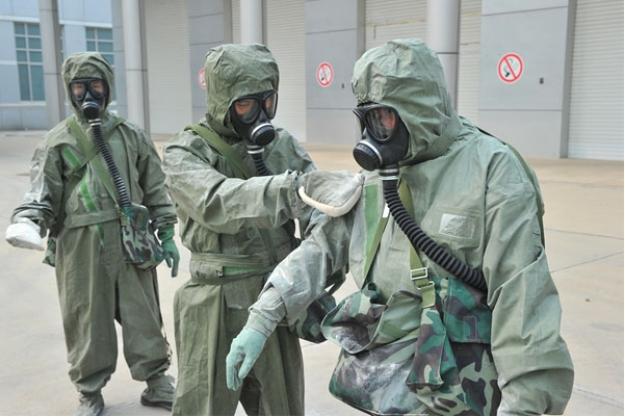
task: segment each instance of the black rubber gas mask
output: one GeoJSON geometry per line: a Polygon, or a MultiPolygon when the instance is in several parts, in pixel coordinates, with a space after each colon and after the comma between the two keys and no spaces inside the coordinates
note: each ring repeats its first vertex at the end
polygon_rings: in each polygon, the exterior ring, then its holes
{"type": "Polygon", "coordinates": [[[274,127],[270,122],[275,116],[277,105],[277,92],[273,91],[264,92],[241,97],[234,101],[231,106],[229,112],[231,121],[235,131],[251,145],[261,147],[266,145],[274,139],[275,133],[274,127]]]}
{"type": "Polygon", "coordinates": [[[371,171],[382,168],[397,167],[399,163],[405,156],[408,150],[409,140],[409,133],[394,107],[373,103],[359,106],[353,110],[360,122],[362,137],[353,150],[353,155],[357,163],[366,170],[371,171]]]}
{"type": "Polygon", "coordinates": [[[98,118],[102,109],[106,107],[108,92],[108,86],[105,80],[98,78],[79,78],[71,81],[70,84],[71,99],[77,108],[81,109],[86,118],[90,120],[98,118]]]}

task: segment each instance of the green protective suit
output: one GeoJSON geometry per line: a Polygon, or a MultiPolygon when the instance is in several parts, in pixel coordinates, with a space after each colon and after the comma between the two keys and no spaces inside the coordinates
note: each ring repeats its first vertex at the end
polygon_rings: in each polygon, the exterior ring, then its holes
{"type": "MultiPolygon", "coordinates": [[[[43,234],[49,229],[47,263],[55,265],[61,309],[70,366],[69,376],[80,392],[93,393],[101,389],[115,369],[117,356],[115,317],[122,324],[124,354],[133,378],[142,381],[165,371],[170,365],[170,348],[162,330],[155,269],[142,270],[124,261],[119,222],[114,202],[69,130],[69,120],[76,119],[84,131],[88,133],[88,125],[79,111],[74,108],[74,114],[49,131],[35,153],[31,173],[31,190],[26,194],[24,203],[14,210],[12,222],[26,217],[38,224],[43,234]]],[[[160,160],[151,141],[140,129],[105,110],[101,117],[103,134],[121,174],[130,191],[132,201],[147,206],[154,229],[163,230],[172,227],[177,222],[174,208],[166,193],[160,160]]],[[[70,79],[86,77],[103,78],[113,88],[113,70],[99,53],[80,53],[68,57],[63,66],[63,79],[68,90],[70,79]]]]}
{"type": "MultiPolygon", "coordinates": [[[[305,172],[315,168],[309,156],[286,130],[276,128],[276,138],[264,149],[264,159],[273,176],[255,177],[245,180],[237,178],[230,164],[200,136],[189,130],[181,131],[164,149],[164,170],[167,177],[166,184],[177,208],[183,244],[192,252],[190,267],[191,279],[176,292],[174,310],[179,374],[173,414],[187,414],[232,415],[240,400],[248,414],[302,415],[304,410],[302,358],[298,338],[285,327],[281,327],[270,337],[258,362],[239,391],[229,391],[226,386],[225,359],[233,339],[242,329],[248,317],[248,307],[256,300],[268,274],[293,248],[291,239],[281,226],[289,219],[305,216],[291,204],[296,200],[296,171],[305,172]]],[[[205,64],[208,112],[200,124],[216,133],[229,144],[251,172],[255,172],[252,159],[246,152],[246,143],[235,134],[227,115],[230,105],[236,98],[250,94],[278,89],[278,67],[270,52],[261,45],[224,45],[208,51],[205,64]]]]}
{"type": "MultiPolygon", "coordinates": [[[[400,169],[400,177],[410,191],[411,215],[430,237],[468,265],[482,268],[488,287],[487,293],[472,289],[420,254],[436,292],[435,310],[420,309],[421,297],[414,298],[415,285],[411,280],[410,242],[392,219],[385,228],[369,276],[374,285],[351,297],[324,320],[324,334],[344,348],[329,388],[340,398],[359,398],[358,405],[367,411],[369,405],[386,403],[391,413],[480,414],[562,414],[572,391],[573,367],[566,345],[560,335],[561,304],[547,265],[538,213],[543,208],[534,175],[508,145],[479,131],[475,125],[455,114],[446,92],[442,68],[435,54],[418,40],[397,40],[367,51],[355,64],[352,87],[359,103],[374,102],[395,107],[410,133],[410,147],[400,169]],[[406,338],[397,341],[395,355],[378,356],[384,373],[403,357],[413,361],[411,372],[406,372],[390,391],[377,392],[373,382],[381,379],[365,367],[350,374],[342,374],[353,360],[356,365],[375,358],[377,350],[366,349],[395,340],[398,335],[406,338]],[[349,327],[365,314],[376,318],[392,304],[396,315],[370,341],[371,333],[357,333],[349,327]],[[417,343],[400,344],[412,334],[418,334],[417,343]],[[380,310],[375,303],[388,305],[380,310]],[[376,292],[373,298],[362,296],[376,292]]],[[[278,310],[261,302],[268,291],[280,293],[289,320],[298,315],[323,289],[323,277],[347,264],[357,284],[362,286],[368,251],[385,207],[379,174],[368,172],[363,193],[354,210],[340,218],[317,215],[308,231],[311,235],[272,272],[261,299],[251,307],[251,325],[278,310]]]]}

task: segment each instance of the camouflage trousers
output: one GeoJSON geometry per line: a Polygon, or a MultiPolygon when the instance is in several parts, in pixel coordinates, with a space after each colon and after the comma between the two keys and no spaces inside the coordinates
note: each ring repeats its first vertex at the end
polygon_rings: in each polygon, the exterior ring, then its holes
{"type": "Polygon", "coordinates": [[[484,415],[495,414],[500,398],[500,393],[496,383],[497,375],[489,345],[469,339],[462,341],[457,334],[449,334],[444,318],[446,312],[439,296],[436,305],[423,308],[419,294],[406,291],[397,291],[384,303],[375,302],[379,299],[375,285],[371,284],[366,288],[346,298],[323,320],[322,329],[326,338],[335,342],[343,349],[330,382],[330,392],[344,402],[369,414],[394,415],[401,414],[484,415]]]}

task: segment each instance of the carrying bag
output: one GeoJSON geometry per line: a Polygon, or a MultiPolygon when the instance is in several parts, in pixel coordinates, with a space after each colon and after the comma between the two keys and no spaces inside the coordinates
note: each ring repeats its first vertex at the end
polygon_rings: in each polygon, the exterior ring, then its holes
{"type": "MultiPolygon", "coordinates": [[[[326,314],[336,307],[336,301],[332,294],[338,289],[345,279],[344,271],[340,271],[327,278],[326,283],[326,290],[316,299],[312,302],[309,306],[300,316],[295,319],[293,324],[289,326],[290,330],[300,338],[315,343],[320,343],[326,340],[321,331],[321,323],[326,314]]],[[[232,147],[217,134],[208,128],[199,124],[195,124],[185,128],[185,130],[191,131],[203,138],[213,149],[224,158],[233,170],[238,178],[245,179],[249,179],[255,175],[249,170],[248,170],[242,159],[238,156],[232,147]]],[[[273,246],[270,239],[265,230],[257,229],[258,233],[276,263],[278,261],[277,257],[273,250],[273,246]]]]}
{"type": "MultiPolygon", "coordinates": [[[[384,415],[413,414],[451,414],[476,413],[469,404],[460,381],[458,368],[446,329],[436,304],[436,281],[430,278],[416,251],[411,247],[410,259],[411,279],[414,284],[414,292],[403,290],[393,293],[385,303],[371,278],[371,269],[389,216],[380,219],[373,238],[367,250],[364,267],[364,281],[361,290],[349,296],[324,318],[321,327],[326,338],[338,344],[342,350],[329,387],[331,393],[344,402],[367,413],[384,415]]],[[[400,182],[400,198],[412,213],[410,193],[404,182],[400,182]]]]}
{"type": "MultiPolygon", "coordinates": [[[[114,185],[110,174],[105,167],[103,157],[93,157],[89,161],[98,177],[115,204],[119,214],[121,237],[121,241],[127,263],[133,264],[141,269],[150,269],[155,267],[164,260],[164,253],[158,241],[149,216],[149,211],[145,206],[132,202],[129,207],[120,207],[119,200],[119,194],[114,185]]],[[[93,154],[93,144],[74,118],[69,121],[70,129],[75,137],[80,148],[84,155],[93,154]]],[[[110,162],[114,163],[111,157],[110,162]]]]}

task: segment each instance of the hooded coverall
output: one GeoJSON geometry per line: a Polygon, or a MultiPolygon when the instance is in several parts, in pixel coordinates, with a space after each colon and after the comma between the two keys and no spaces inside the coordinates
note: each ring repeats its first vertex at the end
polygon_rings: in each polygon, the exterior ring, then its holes
{"type": "MultiPolygon", "coordinates": [[[[116,368],[117,348],[115,318],[122,326],[124,354],[134,380],[144,381],[165,371],[170,366],[170,348],[163,332],[155,269],[143,270],[125,262],[121,239],[119,216],[114,202],[68,128],[73,118],[88,135],[89,127],[81,112],[74,106],[74,114],[61,122],[48,132],[32,158],[31,189],[25,196],[24,202],[13,212],[12,223],[26,217],[39,225],[42,235],[49,229],[47,262],[55,266],[62,317],[70,367],[69,375],[79,392],[87,394],[98,392],[106,383],[116,368]]],[[[147,206],[154,229],[172,228],[177,221],[174,208],[166,193],[160,160],[152,143],[139,128],[105,110],[101,115],[103,136],[129,190],[132,201],[147,206]]],[[[78,53],[67,58],[63,66],[63,77],[68,96],[70,81],[77,78],[100,78],[106,81],[110,92],[113,88],[113,73],[111,67],[99,53],[78,53]]]]}
{"type": "MultiPolygon", "coordinates": [[[[357,367],[377,350],[347,354],[364,336],[350,332],[346,323],[367,312],[344,304],[340,319],[323,321],[324,334],[343,348],[329,389],[340,398],[351,399],[367,412],[383,407],[395,414],[562,414],[572,391],[573,367],[567,347],[560,334],[561,309],[557,291],[550,275],[541,235],[542,200],[535,176],[509,146],[479,131],[473,123],[457,115],[447,95],[442,68],[436,54],[418,40],[397,40],[367,51],[355,64],[351,86],[359,104],[372,102],[394,107],[410,133],[410,145],[400,167],[400,178],[410,191],[410,216],[431,238],[469,266],[482,268],[488,291],[475,290],[421,254],[421,259],[435,285],[435,320],[441,324],[437,329],[405,303],[406,314],[395,317],[389,332],[379,337],[388,341],[412,321],[419,338],[409,346],[417,372],[397,382],[392,390],[376,391],[374,384],[382,381],[366,367],[357,367]],[[440,363],[429,353],[447,343],[440,363]],[[441,373],[443,385],[429,384],[428,380],[441,373]],[[450,392],[459,393],[453,398],[448,397],[450,392]]],[[[359,287],[365,282],[364,266],[385,205],[379,173],[367,171],[361,199],[346,216],[333,218],[318,215],[306,240],[279,265],[269,277],[260,298],[252,307],[247,327],[263,330],[282,318],[268,316],[281,310],[263,303],[266,293],[279,293],[287,319],[295,317],[323,290],[323,277],[347,265],[359,287]]],[[[377,303],[388,303],[402,294],[415,294],[415,285],[411,278],[410,242],[392,218],[385,228],[368,277],[377,289],[377,303]]],[[[404,364],[397,357],[380,357],[384,373],[404,364]]],[[[416,295],[415,304],[424,301],[416,295]]]]}
{"type": "MultiPolygon", "coordinates": [[[[277,128],[275,139],[264,148],[264,157],[267,168],[276,175],[238,179],[231,165],[198,134],[188,129],[178,133],[164,149],[164,170],[167,177],[166,184],[175,203],[181,223],[180,230],[183,244],[192,252],[190,267],[192,278],[177,291],[174,306],[179,375],[173,412],[177,414],[233,415],[239,400],[248,414],[300,415],[304,413],[303,369],[299,339],[285,327],[280,327],[267,343],[261,357],[240,390],[233,392],[226,388],[225,361],[232,339],[241,330],[247,319],[249,306],[255,301],[269,272],[293,249],[292,239],[281,226],[289,219],[304,215],[292,211],[290,201],[296,200],[296,173],[314,170],[314,165],[307,154],[287,131],[277,128]]],[[[207,114],[200,124],[227,142],[251,172],[255,172],[253,161],[246,151],[246,142],[235,133],[227,113],[233,101],[242,96],[278,89],[279,74],[277,64],[268,49],[260,45],[223,45],[208,51],[204,67],[207,90],[207,114]]]]}

